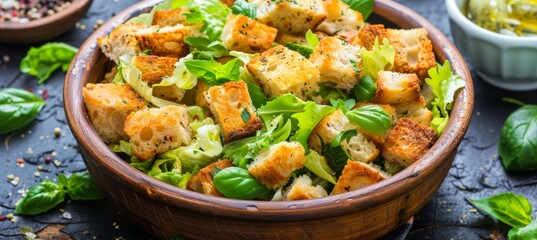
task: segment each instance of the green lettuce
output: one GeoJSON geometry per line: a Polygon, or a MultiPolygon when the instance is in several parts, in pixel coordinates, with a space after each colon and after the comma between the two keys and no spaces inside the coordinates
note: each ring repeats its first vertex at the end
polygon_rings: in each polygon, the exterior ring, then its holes
{"type": "Polygon", "coordinates": [[[424,80],[432,88],[435,98],[431,104],[433,115],[433,119],[431,125],[439,135],[444,131],[449,119],[449,110],[451,110],[455,95],[458,90],[465,87],[465,83],[460,76],[453,74],[450,63],[447,59],[443,65],[438,65],[428,70],[429,77],[424,80]]]}
{"type": "Polygon", "coordinates": [[[131,22],[140,23],[147,25],[151,25],[153,18],[155,12],[159,11],[163,11],[177,9],[183,7],[191,7],[193,1],[191,0],[166,0],[161,3],[156,5],[155,5],[149,13],[140,14],[139,16],[132,18],[127,22],[131,22]]]}
{"type": "Polygon", "coordinates": [[[379,45],[378,39],[376,39],[373,47],[370,51],[362,47],[360,50],[360,55],[362,63],[363,70],[362,71],[362,75],[371,77],[376,83],[377,76],[379,71],[384,70],[390,70],[394,67],[395,53],[395,49],[390,44],[388,39],[384,38],[382,41],[382,45],[379,45]]]}
{"type": "Polygon", "coordinates": [[[26,56],[22,60],[20,64],[20,71],[27,74],[38,77],[38,84],[43,83],[48,80],[53,72],[60,68],[65,72],[68,70],[71,62],[78,50],[78,49],[67,44],[63,43],[57,43],[47,43],[37,48],[31,47],[26,56]]]}
{"type": "Polygon", "coordinates": [[[333,184],[336,184],[335,175],[335,173],[331,170],[326,161],[326,158],[321,155],[312,149],[307,156],[306,154],[306,161],[304,165],[306,168],[319,177],[333,184]]]}
{"type": "Polygon", "coordinates": [[[215,40],[213,41],[205,37],[192,37],[190,36],[185,38],[185,43],[187,43],[190,47],[191,52],[195,59],[209,60],[213,58],[217,58],[229,55],[229,50],[224,47],[223,43],[219,40],[215,40]]]}
{"type": "Polygon", "coordinates": [[[239,80],[240,72],[240,68],[239,59],[235,59],[231,60],[224,64],[219,63],[213,59],[209,60],[189,60],[184,62],[188,71],[201,80],[209,86],[213,86],[222,84],[229,81],[234,81],[239,80]]]}
{"type": "Polygon", "coordinates": [[[298,124],[298,129],[295,134],[295,135],[291,137],[291,140],[300,142],[306,151],[308,151],[308,146],[307,141],[311,133],[317,124],[325,117],[335,111],[333,107],[325,105],[319,105],[312,101],[308,101],[304,107],[302,112],[293,114],[291,117],[297,120],[298,124]]]}
{"type": "Polygon", "coordinates": [[[191,89],[195,87],[197,83],[197,77],[190,73],[186,67],[185,62],[193,59],[193,56],[190,54],[180,59],[176,64],[175,62],[175,68],[172,76],[162,78],[161,82],[153,85],[153,87],[158,86],[165,86],[176,85],[180,89],[186,90],[191,89]]]}

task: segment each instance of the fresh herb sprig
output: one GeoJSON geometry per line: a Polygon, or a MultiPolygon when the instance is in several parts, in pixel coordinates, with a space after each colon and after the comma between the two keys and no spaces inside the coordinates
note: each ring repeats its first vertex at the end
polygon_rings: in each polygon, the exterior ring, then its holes
{"type": "Polygon", "coordinates": [[[0,134],[11,132],[23,127],[24,126],[34,120],[37,115],[45,105],[45,101],[25,90],[10,88],[3,89],[0,89],[0,134]]]}
{"type": "Polygon", "coordinates": [[[77,53],[78,49],[67,44],[54,42],[45,44],[37,48],[31,47],[27,54],[22,60],[20,66],[20,71],[30,75],[37,76],[39,84],[43,83],[49,79],[52,73],[61,67],[62,71],[66,72],[68,69],[72,60],[77,53]]]}

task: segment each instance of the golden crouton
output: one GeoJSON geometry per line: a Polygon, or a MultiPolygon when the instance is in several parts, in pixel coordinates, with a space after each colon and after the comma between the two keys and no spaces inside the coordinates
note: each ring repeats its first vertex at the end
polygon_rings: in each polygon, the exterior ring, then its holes
{"type": "Polygon", "coordinates": [[[175,69],[174,65],[178,59],[171,57],[161,57],[153,55],[141,55],[139,56],[134,56],[132,60],[137,69],[141,71],[142,75],[142,80],[150,84],[158,83],[161,82],[162,78],[173,75],[174,69],[175,69]]]}
{"type": "Polygon", "coordinates": [[[310,61],[318,68],[322,82],[331,82],[336,84],[336,88],[344,90],[352,90],[359,80],[359,73],[354,69],[357,68],[356,63],[360,61],[359,52],[360,48],[346,43],[339,39],[334,37],[326,37],[321,40],[314,49],[314,50],[310,57],[310,61]]]}
{"type": "Polygon", "coordinates": [[[259,80],[265,94],[272,98],[274,98],[286,93],[291,93],[300,98],[306,100],[308,96],[313,96],[319,89],[318,83],[320,80],[319,70],[307,59],[298,53],[280,45],[264,52],[260,55],[253,58],[247,65],[248,70],[259,80]]]}
{"type": "Polygon", "coordinates": [[[322,4],[322,0],[284,0],[278,1],[254,0],[251,2],[257,6],[257,15],[258,21],[262,23],[278,29],[278,32],[283,32],[298,35],[303,35],[310,29],[315,29],[319,23],[320,23],[326,18],[326,14],[322,4]]]}
{"type": "Polygon", "coordinates": [[[403,104],[393,105],[396,110],[397,118],[408,118],[415,122],[426,126],[430,126],[433,118],[433,113],[428,109],[427,109],[425,100],[422,95],[418,101],[408,102],[403,104]]]}
{"type": "Polygon", "coordinates": [[[170,26],[174,26],[178,24],[185,24],[187,23],[187,19],[185,15],[182,14],[190,12],[190,10],[185,8],[179,8],[177,9],[168,10],[162,11],[155,11],[153,17],[152,21],[152,25],[156,25],[161,27],[170,26]]]}
{"type": "Polygon", "coordinates": [[[393,105],[400,104],[408,102],[419,101],[420,97],[420,89],[419,80],[416,74],[408,74],[389,71],[379,71],[377,81],[377,90],[374,98],[374,102],[381,104],[388,104],[393,105]]]}
{"type": "Polygon", "coordinates": [[[224,45],[227,49],[249,53],[260,53],[272,47],[277,34],[277,30],[259,22],[242,15],[235,15],[231,14],[228,18],[222,32],[221,38],[224,45]]]}
{"type": "Polygon", "coordinates": [[[117,66],[115,66],[109,71],[111,72],[106,73],[101,83],[112,83],[113,80],[118,72],[118,70],[117,66]]]}
{"type": "Polygon", "coordinates": [[[225,143],[255,134],[255,132],[263,127],[261,119],[257,117],[249,95],[246,83],[242,80],[237,82],[228,82],[220,86],[213,86],[208,89],[206,97],[211,112],[221,127],[225,143]]]}
{"type": "Polygon", "coordinates": [[[284,45],[288,43],[292,43],[307,46],[307,44],[308,44],[306,40],[305,35],[299,35],[299,36],[291,34],[280,32],[279,31],[276,37],[275,42],[280,43],[278,44],[284,45]]]}
{"type": "Polygon", "coordinates": [[[98,44],[106,56],[117,63],[119,62],[119,57],[126,54],[137,55],[149,49],[153,55],[179,58],[188,55],[188,49],[184,41],[185,36],[189,36],[189,28],[182,25],[178,25],[171,27],[147,26],[143,24],[131,22],[119,25],[109,35],[98,38],[98,44]]]}
{"type": "MultiPolygon", "coordinates": [[[[369,131],[366,130],[359,126],[357,126],[358,130],[369,140],[373,142],[377,147],[381,147],[384,143],[388,134],[389,130],[385,132],[387,133],[382,134],[369,131]]],[[[391,121],[393,125],[397,122],[397,117],[395,108],[390,105],[383,104],[379,104],[378,106],[382,107],[390,117],[391,121]]],[[[354,108],[358,108],[364,106],[373,105],[373,103],[364,102],[360,102],[355,105],[354,108]]]]}
{"type": "Polygon", "coordinates": [[[386,160],[398,162],[400,164],[404,166],[408,166],[416,161],[427,152],[428,149],[433,145],[437,138],[437,134],[435,130],[427,126],[419,124],[407,118],[401,118],[393,129],[389,133],[386,141],[383,147],[382,155],[386,160]]]}
{"type": "Polygon", "coordinates": [[[142,98],[127,84],[122,85],[112,84],[93,84],[89,83],[82,90],[88,114],[91,121],[97,132],[104,142],[109,143],[116,143],[122,140],[128,140],[127,136],[123,131],[126,118],[132,112],[147,108],[142,98]]]}
{"type": "Polygon", "coordinates": [[[221,0],[219,1],[225,4],[230,8],[234,5],[235,1],[236,0],[221,0]]]}
{"type": "Polygon", "coordinates": [[[209,88],[209,86],[204,83],[202,82],[204,81],[198,81],[195,88],[196,92],[195,101],[195,105],[204,108],[209,109],[209,104],[206,97],[207,95],[207,91],[209,88]]]}
{"type": "Polygon", "coordinates": [[[267,150],[261,151],[252,163],[248,167],[249,173],[270,189],[277,189],[285,185],[295,170],[302,168],[306,160],[305,157],[305,150],[301,144],[297,142],[281,142],[272,146],[267,150]]]}
{"type": "Polygon", "coordinates": [[[428,37],[427,38],[428,33],[425,29],[421,28],[407,30],[401,29],[387,29],[386,34],[391,44],[396,51],[394,65],[395,72],[416,73],[422,80],[428,77],[428,70],[436,65],[436,63],[432,44],[428,37]]]}
{"type": "Polygon", "coordinates": [[[387,178],[386,174],[368,164],[356,161],[352,161],[348,160],[343,170],[341,175],[338,180],[331,193],[333,195],[344,193],[365,187],[366,187],[381,181],[387,178]]]}
{"type": "Polygon", "coordinates": [[[213,173],[215,168],[222,169],[233,166],[231,160],[226,159],[219,161],[215,162],[203,168],[196,173],[189,181],[187,185],[187,189],[205,194],[216,196],[224,197],[224,195],[219,192],[214,185],[213,180],[213,173]]]}
{"type": "Polygon", "coordinates": [[[327,18],[317,26],[317,30],[322,31],[330,35],[334,35],[349,32],[355,32],[359,30],[364,24],[363,18],[361,13],[352,9],[345,3],[339,0],[324,0],[323,3],[324,8],[327,15],[327,18]]]}
{"type": "MultiPolygon", "coordinates": [[[[310,148],[318,152],[322,152],[322,144],[330,144],[339,133],[357,128],[348,119],[340,109],[338,110],[324,118],[315,128],[310,135],[308,142],[310,148]]],[[[353,160],[364,162],[370,162],[376,159],[379,153],[379,151],[374,144],[364,137],[364,136],[361,132],[357,132],[357,135],[350,138],[349,141],[345,140],[341,143],[342,147],[353,160]]]]}
{"type": "Polygon", "coordinates": [[[376,40],[380,43],[382,43],[383,38],[387,38],[386,31],[386,30],[382,24],[375,24],[373,25],[369,25],[365,26],[358,31],[358,33],[353,36],[349,41],[351,44],[356,45],[362,46],[368,50],[372,49],[376,40]]]}
{"type": "Polygon", "coordinates": [[[307,175],[303,175],[295,179],[289,188],[283,193],[283,198],[286,200],[301,200],[318,198],[328,196],[328,194],[325,189],[321,186],[318,185],[313,187],[311,178],[307,175]]]}
{"type": "Polygon", "coordinates": [[[134,146],[134,155],[141,160],[146,160],[151,158],[158,154],[177,147],[188,144],[192,138],[192,132],[186,106],[179,106],[172,105],[159,108],[151,108],[134,112],[129,115],[125,122],[125,132],[129,138],[130,143],[134,146]]]}

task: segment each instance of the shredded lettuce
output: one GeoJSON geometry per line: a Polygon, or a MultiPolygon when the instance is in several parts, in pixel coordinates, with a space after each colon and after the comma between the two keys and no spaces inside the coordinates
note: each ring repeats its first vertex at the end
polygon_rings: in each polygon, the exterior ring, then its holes
{"type": "Polygon", "coordinates": [[[153,18],[154,14],[156,11],[160,11],[171,10],[183,7],[187,7],[191,6],[193,1],[191,0],[166,0],[161,3],[156,5],[155,5],[149,13],[140,14],[139,16],[132,18],[127,22],[131,22],[140,23],[147,25],[151,25],[153,18]]]}
{"type": "Polygon", "coordinates": [[[379,71],[384,70],[390,70],[394,67],[395,53],[395,49],[389,43],[388,39],[384,38],[382,41],[382,45],[379,45],[378,39],[376,39],[373,47],[370,51],[362,47],[360,50],[360,55],[362,63],[363,70],[362,71],[362,75],[371,77],[376,83],[377,76],[379,71]]]}
{"type": "Polygon", "coordinates": [[[185,14],[189,23],[204,22],[201,32],[207,36],[209,40],[214,41],[220,40],[220,37],[227,18],[231,11],[227,6],[218,0],[212,0],[194,1],[190,0],[193,6],[189,9],[193,12],[190,14],[185,14]]]}
{"type": "Polygon", "coordinates": [[[432,88],[435,98],[431,104],[432,105],[433,119],[431,125],[437,132],[439,136],[444,131],[449,119],[449,110],[451,110],[455,95],[458,90],[465,87],[465,83],[460,76],[453,74],[450,63],[447,59],[442,66],[439,64],[435,67],[431,68],[428,72],[430,78],[426,78],[425,81],[432,88]]]}
{"type": "Polygon", "coordinates": [[[185,64],[185,62],[193,59],[193,56],[190,54],[180,59],[176,64],[175,62],[175,68],[172,76],[164,77],[160,83],[152,85],[153,87],[158,86],[165,86],[176,85],[180,89],[186,90],[191,89],[195,87],[197,83],[197,77],[189,72],[185,64]]]}

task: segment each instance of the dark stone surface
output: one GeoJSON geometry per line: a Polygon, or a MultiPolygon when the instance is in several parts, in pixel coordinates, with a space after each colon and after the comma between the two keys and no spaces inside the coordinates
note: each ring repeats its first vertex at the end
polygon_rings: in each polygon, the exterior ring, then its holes
{"type": "MultiPolygon", "coordinates": [[[[407,239],[486,239],[490,232],[497,230],[505,232],[508,228],[473,210],[466,200],[486,197],[503,192],[510,191],[526,196],[536,208],[537,176],[536,172],[522,173],[505,173],[497,154],[497,139],[505,118],[518,107],[501,101],[501,97],[512,97],[528,103],[537,103],[537,91],[525,92],[510,92],[497,89],[485,83],[473,74],[476,99],[472,123],[455,159],[452,169],[435,196],[416,217],[407,239]]],[[[38,117],[37,121],[14,133],[0,136],[0,180],[0,214],[4,216],[12,212],[16,203],[21,197],[21,192],[44,179],[56,179],[58,174],[83,171],[85,167],[66,122],[62,104],[62,88],[64,73],[56,72],[49,81],[38,86],[35,78],[19,73],[18,65],[30,46],[0,43],[0,59],[5,55],[10,56],[10,62],[0,64],[0,88],[9,87],[29,89],[41,97],[46,90],[48,96],[47,105],[38,117]],[[45,158],[51,156],[51,151],[57,151],[57,156],[51,158],[60,161],[57,167],[54,163],[45,164],[45,158]],[[13,185],[6,177],[11,174],[20,178],[20,183],[13,185]],[[56,126],[62,129],[62,135],[55,140],[53,130],[56,126]],[[39,177],[33,176],[40,164],[43,168],[39,177]],[[24,159],[24,168],[16,163],[19,158],[24,159]]],[[[111,203],[105,200],[98,201],[68,202],[44,214],[31,217],[17,216],[15,224],[8,220],[0,221],[0,239],[21,238],[20,227],[31,227],[35,233],[51,224],[62,224],[66,226],[61,230],[75,239],[113,239],[121,237],[128,239],[150,239],[151,237],[137,227],[128,219],[115,210],[111,203]],[[72,215],[71,219],[62,218],[64,210],[72,215]]],[[[78,47],[92,31],[94,25],[98,19],[107,20],[117,12],[136,2],[132,0],[94,0],[89,12],[80,22],[86,26],[86,30],[75,28],[52,41],[61,41],[78,47]]],[[[397,0],[421,14],[451,38],[444,0],[397,0]]]]}

